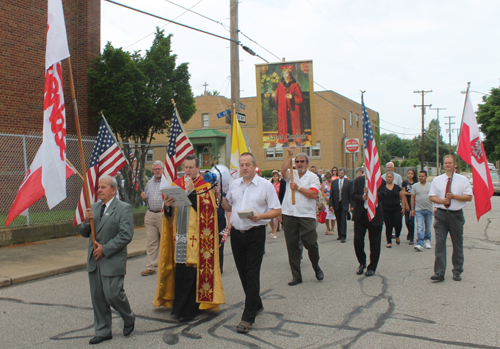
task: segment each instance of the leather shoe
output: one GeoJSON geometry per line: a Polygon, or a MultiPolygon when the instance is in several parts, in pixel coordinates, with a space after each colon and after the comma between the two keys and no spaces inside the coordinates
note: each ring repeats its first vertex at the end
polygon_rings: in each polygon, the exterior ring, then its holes
{"type": "Polygon", "coordinates": [[[346,239],[341,239],[341,243],[346,243],[346,239]]]}
{"type": "Polygon", "coordinates": [[[365,265],[359,265],[359,266],[356,270],[356,274],[359,275],[363,274],[363,272],[366,267],[365,265]]]}
{"type": "Polygon", "coordinates": [[[462,281],[462,279],[460,275],[461,274],[454,274],[453,276],[453,280],[456,281],[462,281]]]}
{"type": "Polygon", "coordinates": [[[299,284],[303,282],[302,281],[301,279],[295,279],[295,278],[287,284],[290,286],[294,286],[299,284]]]}
{"type": "Polygon", "coordinates": [[[186,317],[180,317],[178,318],[179,322],[188,322],[194,319],[194,316],[188,316],[186,317]]]}
{"type": "Polygon", "coordinates": [[[318,269],[316,272],[316,277],[318,281],[320,281],[324,279],[324,275],[323,271],[319,268],[318,269]]]}
{"type": "Polygon", "coordinates": [[[435,273],[437,274],[432,275],[430,279],[434,281],[438,281],[440,282],[445,280],[444,277],[444,275],[439,274],[435,273]]]}
{"type": "Polygon", "coordinates": [[[365,274],[366,277],[369,277],[375,275],[375,271],[371,270],[367,270],[365,274]]]}
{"type": "Polygon", "coordinates": [[[98,344],[102,342],[108,340],[110,340],[114,337],[110,336],[106,337],[98,336],[96,336],[91,339],[90,338],[89,344],[91,345],[98,344]]]}
{"type": "Polygon", "coordinates": [[[135,323],[131,323],[133,324],[129,326],[124,326],[123,330],[123,334],[124,336],[128,336],[133,332],[135,327],[135,323]]]}

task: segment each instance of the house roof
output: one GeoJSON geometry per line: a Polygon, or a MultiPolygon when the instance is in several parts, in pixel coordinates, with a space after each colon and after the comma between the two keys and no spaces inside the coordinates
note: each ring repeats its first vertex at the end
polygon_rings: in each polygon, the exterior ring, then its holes
{"type": "Polygon", "coordinates": [[[195,131],[194,131],[187,136],[190,138],[206,138],[223,137],[227,137],[227,135],[215,129],[200,129],[195,131]]]}

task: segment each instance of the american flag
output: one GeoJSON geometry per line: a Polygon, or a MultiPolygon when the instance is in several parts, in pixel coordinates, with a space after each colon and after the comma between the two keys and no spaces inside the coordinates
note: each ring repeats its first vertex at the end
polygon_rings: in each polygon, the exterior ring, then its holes
{"type": "Polygon", "coordinates": [[[167,153],[165,163],[165,168],[164,173],[167,180],[171,183],[177,179],[177,169],[187,156],[194,153],[193,147],[179,119],[177,110],[175,107],[171,125],[169,143],[167,149],[167,153]]]}
{"type": "Polygon", "coordinates": [[[376,208],[378,205],[378,200],[377,191],[382,181],[380,167],[379,158],[376,143],[374,139],[371,125],[365,105],[363,95],[362,96],[363,131],[364,143],[364,148],[365,164],[366,168],[365,172],[368,190],[367,196],[368,200],[368,217],[370,222],[373,219],[376,213],[376,208]]]}
{"type": "MultiPolygon", "coordinates": [[[[91,204],[97,202],[97,193],[99,178],[103,176],[114,176],[123,167],[128,163],[120,148],[118,146],[112,133],[104,119],[103,119],[100,126],[95,145],[94,146],[87,172],[87,179],[89,187],[90,199],[91,204]]],[[[85,191],[83,188],[73,222],[74,225],[81,224],[85,219],[85,212],[87,208],[85,191]]]]}

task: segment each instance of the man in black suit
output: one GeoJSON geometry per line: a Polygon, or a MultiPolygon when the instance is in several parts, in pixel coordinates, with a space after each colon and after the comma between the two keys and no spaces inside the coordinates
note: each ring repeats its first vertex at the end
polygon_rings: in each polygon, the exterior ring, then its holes
{"type": "Polygon", "coordinates": [[[348,213],[349,215],[349,206],[351,198],[352,184],[350,180],[345,177],[345,169],[341,167],[338,171],[339,178],[333,181],[331,185],[329,204],[330,210],[335,210],[335,215],[337,222],[338,232],[338,236],[337,240],[341,240],[342,244],[346,242],[347,218],[348,213]]]}
{"type": "Polygon", "coordinates": [[[367,209],[367,194],[366,179],[364,175],[353,180],[352,201],[356,203],[352,218],[354,222],[354,246],[357,259],[360,264],[356,271],[358,275],[362,274],[365,268],[368,268],[364,276],[373,276],[377,267],[380,255],[381,241],[381,235],[383,224],[383,213],[380,201],[380,195],[381,191],[385,186],[385,182],[383,179],[377,193],[379,197],[375,215],[370,222],[367,209]],[[364,250],[366,230],[368,230],[370,245],[370,264],[366,266],[366,255],[364,250]]]}

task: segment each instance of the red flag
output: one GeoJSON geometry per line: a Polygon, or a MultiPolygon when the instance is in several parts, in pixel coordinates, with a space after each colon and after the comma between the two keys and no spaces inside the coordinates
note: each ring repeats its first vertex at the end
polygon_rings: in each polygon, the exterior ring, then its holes
{"type": "Polygon", "coordinates": [[[378,205],[378,189],[382,182],[378,153],[376,143],[374,139],[371,124],[364,103],[363,94],[362,97],[363,130],[364,141],[365,171],[366,180],[368,191],[367,195],[368,207],[367,211],[369,220],[370,221],[376,216],[376,208],[378,205]]]}
{"type": "MultiPolygon", "coordinates": [[[[107,176],[115,176],[118,171],[128,163],[117,143],[109,127],[103,117],[93,150],[87,172],[87,179],[89,187],[90,198],[91,204],[97,202],[97,190],[100,177],[107,176]]],[[[86,200],[85,191],[83,187],[73,223],[74,225],[81,224],[85,219],[85,212],[87,207],[86,200]]]]}
{"type": "Polygon", "coordinates": [[[194,149],[179,119],[177,110],[175,107],[171,125],[169,143],[167,147],[167,153],[165,163],[165,168],[164,173],[167,180],[171,183],[177,179],[177,169],[187,156],[194,153],[194,149]]]}
{"type": "Polygon", "coordinates": [[[472,167],[472,175],[474,187],[473,189],[475,201],[476,214],[478,221],[482,215],[491,210],[491,197],[494,193],[494,189],[488,165],[487,159],[481,139],[477,122],[468,93],[467,92],[462,121],[462,128],[457,153],[464,161],[472,167]]]}
{"type": "MultiPolygon", "coordinates": [[[[43,147],[41,145],[28,171],[25,176],[10,210],[9,211],[5,225],[6,228],[12,221],[45,195],[45,190],[42,184],[42,151],[43,147]]],[[[68,164],[66,167],[66,179],[73,175],[74,171],[68,164]]]]}

